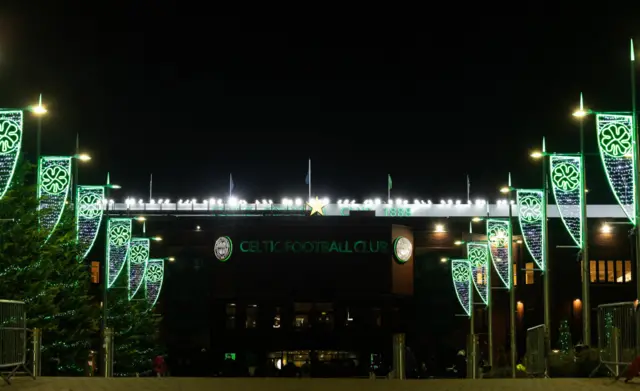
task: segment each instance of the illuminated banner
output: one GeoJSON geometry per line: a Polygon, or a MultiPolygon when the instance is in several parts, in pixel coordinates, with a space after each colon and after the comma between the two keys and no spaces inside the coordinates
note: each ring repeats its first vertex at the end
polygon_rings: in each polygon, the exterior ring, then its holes
{"type": "Polygon", "coordinates": [[[543,221],[546,219],[545,212],[545,208],[543,208],[544,199],[542,190],[517,190],[517,202],[519,211],[518,216],[519,221],[525,244],[531,256],[537,265],[541,270],[545,270],[544,259],[544,243],[545,237],[543,221]]]}
{"type": "Polygon", "coordinates": [[[141,287],[145,279],[150,250],[150,240],[147,238],[132,238],[129,244],[129,250],[127,256],[128,284],[129,301],[135,296],[141,287]]]}
{"type": "Polygon", "coordinates": [[[107,270],[108,274],[107,279],[109,288],[112,287],[120,274],[125,264],[129,247],[129,243],[131,239],[132,223],[132,219],[128,218],[109,218],[107,225],[107,254],[108,266],[107,270]]]}
{"type": "Polygon", "coordinates": [[[476,289],[483,302],[488,305],[488,279],[489,253],[488,244],[484,242],[471,242],[467,244],[467,252],[471,269],[471,278],[476,289]]]}
{"type": "Polygon", "coordinates": [[[468,260],[452,260],[451,263],[452,278],[454,287],[458,300],[467,316],[471,316],[472,304],[471,266],[468,260]]]}
{"type": "Polygon", "coordinates": [[[550,157],[551,182],[552,188],[560,216],[564,224],[576,245],[581,249],[582,243],[582,226],[581,205],[583,201],[581,195],[581,158],[578,156],[554,155],[550,157]]]}
{"type": "Polygon", "coordinates": [[[244,241],[240,242],[240,252],[247,253],[389,253],[389,243],[385,241],[369,240],[347,241],[280,241],[268,240],[264,241],[257,240],[253,241],[244,241]]]}
{"type": "Polygon", "coordinates": [[[148,261],[147,270],[145,276],[145,297],[150,307],[153,307],[156,303],[159,297],[163,282],[164,274],[164,259],[151,259],[148,261]]]}
{"type": "Polygon", "coordinates": [[[635,135],[633,129],[633,118],[629,115],[597,114],[596,118],[598,143],[600,155],[609,184],[618,202],[631,222],[635,225],[635,221],[634,174],[635,166],[634,151],[635,135]]]}
{"type": "Polygon", "coordinates": [[[71,179],[71,157],[48,157],[41,157],[38,167],[38,184],[39,214],[40,228],[48,232],[47,241],[57,226],[60,220],[67,201],[71,179]]]}
{"type": "Polygon", "coordinates": [[[487,234],[489,246],[489,252],[495,269],[502,282],[507,289],[511,289],[511,284],[513,276],[511,257],[511,243],[512,239],[509,234],[509,220],[487,219],[487,234]]]}
{"type": "Polygon", "coordinates": [[[20,152],[23,133],[23,115],[22,111],[0,111],[0,199],[4,196],[10,184],[13,177],[20,152]]]}
{"type": "Polygon", "coordinates": [[[78,186],[76,193],[76,230],[78,246],[81,253],[80,261],[84,260],[92,248],[100,228],[103,214],[104,186],[78,186]]]}

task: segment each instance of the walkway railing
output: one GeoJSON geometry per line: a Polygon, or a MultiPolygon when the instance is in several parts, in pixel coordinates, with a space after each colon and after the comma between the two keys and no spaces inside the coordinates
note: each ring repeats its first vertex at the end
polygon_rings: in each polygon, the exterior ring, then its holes
{"type": "Polygon", "coordinates": [[[24,302],[18,301],[0,300],[0,372],[0,376],[6,383],[11,384],[11,380],[16,374],[21,369],[35,379],[30,370],[26,367],[27,353],[27,335],[25,306],[24,302]]]}
{"type": "Polygon", "coordinates": [[[529,376],[538,377],[548,377],[547,368],[548,353],[546,350],[546,344],[547,332],[544,324],[542,324],[528,329],[526,335],[526,352],[525,356],[526,364],[526,371],[529,376]]]}
{"type": "Polygon", "coordinates": [[[625,370],[638,355],[638,313],[636,310],[634,302],[623,302],[608,304],[598,306],[597,320],[598,322],[598,336],[599,354],[600,366],[592,373],[595,373],[599,367],[604,365],[616,378],[625,370]]]}

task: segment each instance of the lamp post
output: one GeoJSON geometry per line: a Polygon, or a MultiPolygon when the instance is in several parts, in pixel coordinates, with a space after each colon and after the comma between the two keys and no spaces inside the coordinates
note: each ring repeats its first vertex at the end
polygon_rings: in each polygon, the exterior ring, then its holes
{"type": "Polygon", "coordinates": [[[37,124],[36,147],[36,161],[39,162],[41,153],[41,139],[42,121],[42,117],[47,113],[47,109],[42,103],[42,94],[40,94],[38,104],[30,107],[33,114],[37,116],[37,124]]]}
{"type": "MultiPolygon", "coordinates": [[[[105,254],[103,270],[102,287],[102,333],[103,337],[107,337],[108,317],[108,278],[107,280],[108,272],[108,243],[105,243],[105,254]]],[[[108,198],[111,189],[119,189],[120,186],[110,183],[110,175],[107,173],[107,182],[105,186],[105,197],[106,201],[105,222],[105,240],[108,240],[108,232],[106,232],[109,226],[108,222],[110,217],[109,214],[109,209],[110,203],[108,198]]],[[[107,351],[109,351],[105,343],[104,346],[104,353],[103,357],[104,377],[109,377],[110,373],[110,365],[109,360],[111,359],[108,355],[107,351]]]]}
{"type": "Polygon", "coordinates": [[[632,117],[633,127],[632,131],[634,143],[633,157],[634,159],[634,181],[635,219],[635,245],[636,267],[636,298],[640,298],[640,231],[638,225],[640,221],[640,173],[638,172],[640,152],[640,145],[638,145],[638,138],[639,140],[637,121],[635,67],[635,54],[633,40],[632,38],[630,41],[630,78],[631,88],[632,110],[632,117]]]}
{"type": "MultiPolygon", "coordinates": [[[[489,366],[493,367],[493,324],[492,319],[493,315],[492,312],[493,310],[491,282],[492,264],[491,260],[487,258],[486,269],[487,300],[487,321],[488,335],[487,340],[488,346],[489,366]]],[[[473,234],[472,224],[475,222],[480,222],[484,220],[484,218],[479,217],[475,217],[471,219],[470,226],[470,233],[473,234]]],[[[487,247],[487,251],[489,251],[488,242],[486,242],[487,247]]]]}
{"type": "MultiPolygon", "coordinates": [[[[516,329],[515,324],[516,318],[515,314],[516,306],[515,287],[512,274],[509,279],[510,283],[509,292],[510,290],[510,306],[509,304],[510,332],[511,370],[512,378],[516,378],[517,349],[516,342],[516,329]]],[[[501,189],[501,192],[507,194],[508,210],[508,235],[509,257],[508,262],[512,269],[513,266],[512,248],[513,244],[512,239],[513,235],[512,224],[512,192],[517,189],[512,187],[511,176],[509,172],[508,182],[508,186],[501,189]]]]}

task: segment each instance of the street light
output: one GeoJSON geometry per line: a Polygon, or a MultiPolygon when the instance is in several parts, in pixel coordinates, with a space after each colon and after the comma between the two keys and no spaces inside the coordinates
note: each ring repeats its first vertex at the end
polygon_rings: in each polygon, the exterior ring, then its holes
{"type": "Polygon", "coordinates": [[[584,118],[588,115],[593,114],[592,110],[584,108],[583,93],[580,94],[579,108],[571,114],[580,120],[579,129],[580,135],[580,168],[581,195],[582,201],[581,206],[582,228],[581,236],[582,238],[581,248],[582,262],[582,301],[585,309],[583,312],[583,341],[586,346],[591,346],[591,320],[590,293],[589,256],[588,219],[587,217],[586,182],[585,151],[584,136],[584,118]]]}
{"type": "Polygon", "coordinates": [[[86,154],[77,154],[73,156],[75,158],[82,161],[88,161],[92,159],[90,155],[86,154]]]}
{"type": "MultiPolygon", "coordinates": [[[[108,298],[107,294],[108,290],[108,279],[103,277],[102,296],[102,334],[105,341],[103,353],[103,373],[104,377],[109,377],[111,370],[110,357],[108,357],[108,350],[106,347],[106,333],[108,322],[107,323],[108,315],[108,306],[107,302],[108,298]]],[[[108,172],[106,183],[104,186],[105,190],[105,199],[107,199],[104,223],[105,238],[108,237],[107,229],[109,225],[110,216],[109,211],[109,194],[111,189],[120,189],[120,186],[110,182],[110,175],[108,172]]],[[[108,249],[109,245],[105,239],[105,250],[103,272],[103,276],[108,276],[108,249]]]]}
{"type": "MultiPolygon", "coordinates": [[[[515,318],[516,305],[515,296],[515,287],[513,281],[513,275],[511,275],[509,280],[510,284],[509,290],[510,296],[510,303],[509,307],[510,319],[510,338],[511,360],[511,370],[512,378],[516,378],[516,368],[517,354],[515,318]]],[[[499,192],[508,194],[508,234],[509,246],[513,245],[511,242],[513,237],[512,226],[512,192],[518,189],[512,187],[511,179],[511,175],[509,172],[508,181],[508,185],[501,188],[499,192]]],[[[509,262],[509,266],[513,267],[513,260],[511,256],[507,261],[509,262]]],[[[509,255],[513,252],[510,250],[509,255]]],[[[508,270],[512,273],[511,268],[508,270]]]]}
{"type": "Polygon", "coordinates": [[[162,237],[158,236],[153,236],[155,237],[152,237],[149,239],[159,242],[163,240],[162,237]]]}
{"type": "Polygon", "coordinates": [[[166,259],[170,262],[174,262],[176,260],[175,257],[167,257],[166,259]]]}
{"type": "Polygon", "coordinates": [[[42,93],[39,96],[38,104],[30,107],[31,112],[38,117],[37,123],[36,152],[36,161],[39,162],[41,153],[41,139],[42,121],[42,117],[47,113],[47,109],[42,103],[42,93]]]}
{"type": "Polygon", "coordinates": [[[453,245],[460,246],[466,242],[461,240],[457,240],[453,243],[455,244],[453,245]]]}

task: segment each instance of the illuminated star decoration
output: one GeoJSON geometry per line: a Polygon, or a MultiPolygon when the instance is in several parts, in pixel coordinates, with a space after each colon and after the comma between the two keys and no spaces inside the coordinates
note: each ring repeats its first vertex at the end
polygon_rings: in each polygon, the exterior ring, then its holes
{"type": "Polygon", "coordinates": [[[326,205],[326,203],[316,197],[315,199],[311,199],[309,203],[308,201],[307,204],[311,209],[310,216],[311,214],[311,216],[315,214],[324,215],[324,213],[323,209],[326,205]]]}

